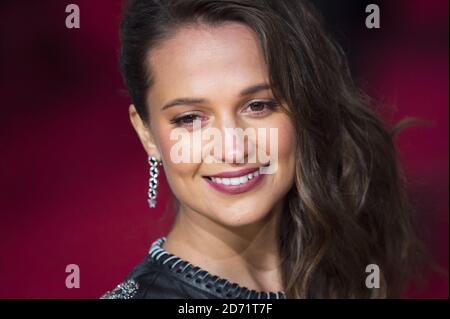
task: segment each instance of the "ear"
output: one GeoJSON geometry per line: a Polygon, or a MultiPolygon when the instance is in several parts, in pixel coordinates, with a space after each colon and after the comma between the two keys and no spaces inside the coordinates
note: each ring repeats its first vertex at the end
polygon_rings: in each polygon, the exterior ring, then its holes
{"type": "Polygon", "coordinates": [[[159,160],[161,160],[161,155],[159,149],[156,144],[153,134],[150,129],[143,121],[136,110],[135,106],[132,103],[129,107],[129,114],[130,120],[145,150],[149,156],[155,156],[159,160]]]}

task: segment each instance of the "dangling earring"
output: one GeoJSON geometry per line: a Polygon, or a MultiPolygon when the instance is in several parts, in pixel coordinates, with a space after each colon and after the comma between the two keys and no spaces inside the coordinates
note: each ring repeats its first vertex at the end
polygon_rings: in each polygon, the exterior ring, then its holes
{"type": "MultiPolygon", "coordinates": [[[[150,208],[154,208],[156,207],[156,203],[157,191],[156,191],[158,184],[158,178],[157,180],[159,173],[158,164],[158,160],[153,156],[148,156],[148,161],[150,165],[150,176],[149,180],[148,199],[148,203],[150,208]]],[[[162,165],[162,162],[159,162],[160,165],[162,165]]]]}

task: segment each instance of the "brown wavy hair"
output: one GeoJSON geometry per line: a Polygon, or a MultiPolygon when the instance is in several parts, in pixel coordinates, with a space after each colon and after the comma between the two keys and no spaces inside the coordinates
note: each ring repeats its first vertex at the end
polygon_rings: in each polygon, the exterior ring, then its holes
{"type": "Polygon", "coordinates": [[[282,101],[296,128],[297,141],[296,172],[295,184],[287,195],[285,212],[279,226],[283,281],[288,298],[363,298],[400,296],[420,254],[421,246],[415,234],[411,216],[412,208],[407,198],[406,181],[400,166],[393,136],[373,109],[373,101],[354,84],[342,49],[327,34],[319,15],[308,1],[296,0],[136,0],[128,2],[121,25],[120,67],[134,104],[145,123],[149,120],[146,93],[153,83],[151,71],[145,63],[147,53],[182,27],[198,23],[204,23],[214,26],[230,21],[244,23],[256,33],[267,64],[274,96],[282,101]],[[381,288],[369,290],[365,284],[367,264],[377,264],[381,272],[381,288]]]}

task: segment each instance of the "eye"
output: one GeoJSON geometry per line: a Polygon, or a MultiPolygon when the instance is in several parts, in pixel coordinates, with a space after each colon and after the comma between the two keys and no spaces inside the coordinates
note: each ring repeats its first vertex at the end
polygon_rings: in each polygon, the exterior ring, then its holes
{"type": "Polygon", "coordinates": [[[254,115],[263,115],[270,112],[275,109],[278,105],[278,103],[274,100],[271,100],[267,101],[256,101],[249,104],[244,108],[244,112],[246,113],[250,113],[254,115]]]}
{"type": "Polygon", "coordinates": [[[171,120],[170,119],[170,123],[175,124],[181,126],[192,126],[196,120],[202,120],[206,118],[201,116],[201,115],[193,113],[190,114],[187,114],[179,116],[176,117],[171,120]]]}

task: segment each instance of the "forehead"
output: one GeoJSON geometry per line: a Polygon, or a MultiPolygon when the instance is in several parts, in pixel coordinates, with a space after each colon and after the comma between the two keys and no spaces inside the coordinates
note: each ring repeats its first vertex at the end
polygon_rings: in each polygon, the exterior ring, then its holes
{"type": "Polygon", "coordinates": [[[158,48],[152,50],[147,57],[152,74],[154,86],[150,90],[150,97],[159,101],[189,94],[189,96],[202,96],[219,94],[223,96],[227,94],[234,95],[243,88],[261,82],[267,81],[267,69],[256,34],[248,27],[239,23],[230,22],[218,26],[198,25],[181,28],[173,37],[163,42],[158,48]]]}

